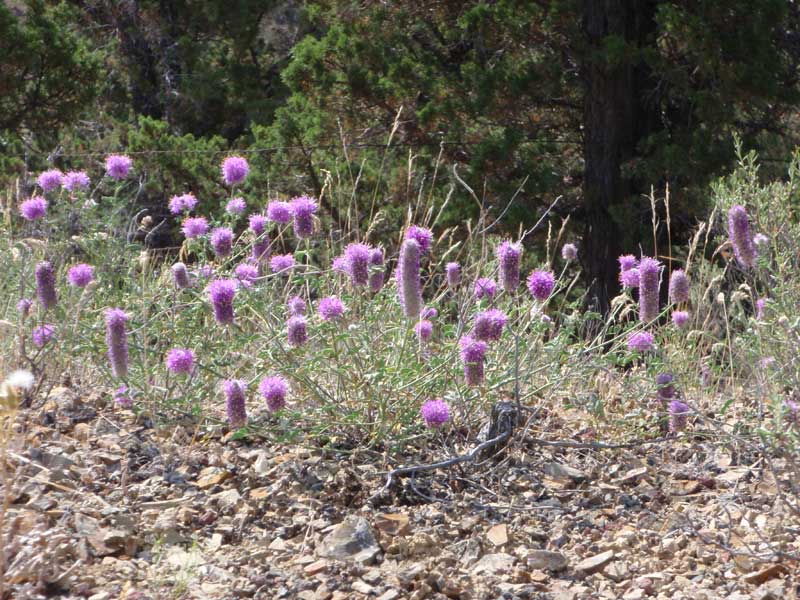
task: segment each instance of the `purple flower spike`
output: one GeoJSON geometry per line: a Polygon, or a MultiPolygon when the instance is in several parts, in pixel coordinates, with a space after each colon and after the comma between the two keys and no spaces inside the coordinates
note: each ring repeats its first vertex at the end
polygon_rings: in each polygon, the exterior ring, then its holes
{"type": "Polygon", "coordinates": [[[497,290],[497,284],[492,278],[480,278],[475,281],[474,290],[474,295],[476,299],[488,298],[489,299],[493,298],[497,290]]]}
{"type": "Polygon", "coordinates": [[[640,277],[639,268],[632,268],[627,270],[620,272],[619,278],[623,288],[629,288],[631,289],[639,287],[640,277]]]}
{"type": "Polygon", "coordinates": [[[45,216],[48,208],[48,203],[46,199],[40,196],[35,196],[20,203],[20,213],[27,221],[33,221],[41,218],[45,216]]]}
{"type": "Polygon", "coordinates": [[[445,267],[447,284],[451,289],[458,287],[461,277],[461,266],[456,262],[448,262],[445,267]]]}
{"type": "Polygon", "coordinates": [[[660,263],[658,260],[648,257],[642,257],[639,263],[639,317],[641,322],[646,324],[652,321],[658,317],[659,311],[660,263]]]}
{"type": "Polygon", "coordinates": [[[501,337],[508,318],[503,311],[496,309],[492,309],[481,312],[476,315],[472,335],[473,339],[489,342],[494,341],[498,341],[501,337]]]}
{"type": "Polygon", "coordinates": [[[305,300],[299,296],[293,296],[288,300],[287,305],[290,315],[295,316],[299,315],[301,316],[306,314],[307,310],[307,306],[305,300]]]}
{"type": "Polygon", "coordinates": [[[339,319],[345,311],[345,307],[341,300],[334,296],[330,296],[320,299],[318,307],[318,312],[323,320],[327,321],[331,321],[339,319]]]}
{"type": "Polygon", "coordinates": [[[405,316],[412,319],[418,319],[422,308],[422,297],[420,273],[420,259],[421,251],[419,243],[415,239],[407,238],[402,244],[396,272],[398,294],[405,316]]]}
{"type": "Polygon", "coordinates": [[[29,315],[31,306],[32,306],[32,301],[26,298],[21,298],[18,302],[16,306],[18,312],[19,312],[23,319],[29,315]]]}
{"type": "Polygon", "coordinates": [[[289,202],[275,200],[269,203],[267,207],[267,216],[270,221],[281,224],[288,224],[292,218],[292,207],[289,202]]]}
{"type": "Polygon", "coordinates": [[[226,212],[231,215],[241,215],[246,211],[247,207],[245,200],[241,197],[234,197],[227,202],[226,207],[226,212]]]}
{"type": "Polygon", "coordinates": [[[226,398],[226,410],[228,423],[231,428],[237,429],[245,426],[247,421],[246,402],[246,382],[242,380],[227,380],[222,383],[222,387],[226,398]]]}
{"type": "Polygon", "coordinates": [[[234,323],[234,318],[233,301],[239,284],[234,280],[226,279],[220,279],[214,281],[209,284],[208,289],[209,296],[213,306],[215,320],[219,323],[224,325],[228,325],[234,323]]]}
{"type": "Polygon", "coordinates": [[[192,193],[185,193],[187,194],[172,196],[169,201],[169,207],[171,214],[178,215],[185,212],[189,212],[194,209],[198,202],[197,198],[192,193]]]}
{"type": "Polygon", "coordinates": [[[294,233],[297,238],[302,239],[308,238],[312,236],[314,232],[314,215],[318,209],[318,203],[312,198],[305,196],[300,196],[291,200],[290,205],[292,214],[294,219],[293,224],[294,233]]]}
{"type": "Polygon", "coordinates": [[[270,267],[273,273],[282,273],[288,275],[291,269],[293,269],[296,263],[294,256],[291,254],[287,254],[283,255],[276,255],[270,259],[270,267]]]}
{"type": "Polygon", "coordinates": [[[521,244],[505,241],[499,245],[496,252],[499,264],[500,279],[503,289],[508,293],[514,293],[520,284],[520,261],[522,250],[521,244]]]}
{"type": "Polygon", "coordinates": [[[562,246],[561,255],[564,261],[573,261],[577,259],[578,253],[577,247],[571,243],[567,243],[562,246]]]}
{"type": "Polygon", "coordinates": [[[468,335],[463,337],[460,342],[460,353],[464,368],[464,374],[468,385],[473,386],[480,385],[484,379],[484,365],[485,355],[488,347],[486,342],[480,341],[468,335]]]}
{"type": "Polygon", "coordinates": [[[105,166],[107,175],[113,179],[120,180],[127,178],[132,168],[132,160],[126,155],[113,154],[106,157],[105,166]]]}
{"type": "Polygon", "coordinates": [[[632,269],[638,267],[638,259],[633,255],[630,254],[626,255],[618,256],[618,260],[620,268],[620,272],[624,272],[632,269]]]}
{"type": "Polygon", "coordinates": [[[207,220],[203,217],[190,217],[183,220],[182,231],[187,239],[194,239],[205,235],[208,231],[208,225],[207,220]]]}
{"type": "Polygon", "coordinates": [[[55,273],[52,265],[49,261],[45,261],[38,264],[35,269],[35,276],[37,287],[37,299],[45,311],[52,307],[57,303],[58,298],[55,286],[55,273]]]}
{"type": "Polygon", "coordinates": [[[111,365],[111,370],[115,377],[123,378],[127,375],[128,369],[128,353],[126,324],[128,317],[124,311],[118,308],[112,308],[107,310],[105,314],[106,330],[106,340],[109,360],[111,365]]]}
{"type": "Polygon", "coordinates": [[[425,307],[421,312],[420,319],[435,319],[438,315],[438,310],[433,307],[425,307]]]}
{"type": "Polygon", "coordinates": [[[685,311],[673,311],[671,315],[672,321],[675,326],[679,329],[683,329],[687,324],[690,316],[689,312],[685,311]]]}
{"type": "Polygon", "coordinates": [[[748,215],[745,208],[740,205],[733,205],[729,211],[728,216],[728,232],[734,251],[736,258],[740,265],[746,269],[752,268],[755,264],[757,255],[757,249],[754,243],[748,215]]]}
{"type": "Polygon", "coordinates": [[[756,320],[764,320],[764,311],[767,303],[769,300],[769,299],[765,297],[756,299],[756,320]]]}
{"type": "Polygon", "coordinates": [[[450,410],[448,405],[445,401],[438,399],[432,399],[425,402],[421,408],[421,415],[427,427],[432,428],[440,428],[450,420],[450,410]]]}
{"type": "Polygon", "coordinates": [[[416,337],[422,342],[428,342],[432,336],[433,330],[433,324],[431,321],[423,319],[416,324],[414,329],[416,337]]]}
{"type": "Polygon", "coordinates": [[[527,282],[527,286],[532,296],[538,301],[543,302],[549,298],[552,293],[555,286],[555,277],[551,271],[542,270],[538,270],[532,272],[529,276],[527,282]]]}
{"type": "Polygon", "coordinates": [[[362,243],[352,243],[346,247],[344,255],[346,260],[347,270],[353,285],[358,286],[367,286],[369,279],[369,267],[371,247],[362,243]]]}
{"type": "Polygon", "coordinates": [[[383,285],[385,276],[384,261],[384,253],[382,248],[375,248],[371,250],[369,263],[370,265],[369,287],[371,292],[376,293],[380,291],[383,285]]]}
{"type": "Polygon", "coordinates": [[[426,255],[429,251],[431,246],[433,235],[432,231],[428,228],[411,225],[408,229],[405,236],[406,240],[411,239],[415,240],[419,245],[421,254],[426,255]]]}
{"type": "Polygon", "coordinates": [[[286,396],[288,389],[288,384],[285,379],[279,376],[273,376],[262,379],[259,386],[259,391],[265,400],[268,408],[271,412],[275,412],[283,408],[286,404],[286,396]]]}
{"type": "Polygon", "coordinates": [[[46,193],[54,190],[61,186],[63,174],[59,169],[51,169],[41,173],[37,178],[37,182],[40,188],[46,193]]]}
{"type": "Polygon", "coordinates": [[[670,418],[669,425],[669,431],[672,433],[677,433],[686,427],[690,410],[688,405],[678,400],[673,400],[669,403],[669,407],[668,409],[670,418]]]}
{"type": "Polygon", "coordinates": [[[90,180],[87,174],[82,171],[70,171],[63,175],[61,182],[63,188],[71,192],[88,188],[90,184],[90,180]]]}
{"type": "Polygon", "coordinates": [[[257,236],[261,236],[265,232],[267,223],[267,219],[264,215],[258,214],[254,214],[249,217],[249,227],[257,236]]]}
{"type": "Polygon", "coordinates": [[[194,366],[195,356],[192,350],[184,348],[172,348],[167,354],[165,361],[167,369],[173,373],[178,374],[188,374],[192,372],[194,366]]]}
{"type": "Polygon", "coordinates": [[[40,348],[49,342],[52,338],[55,332],[55,326],[51,324],[43,324],[43,325],[36,327],[32,330],[32,338],[35,345],[40,348]]]}
{"type": "Polygon", "coordinates": [[[665,403],[673,398],[675,393],[674,376],[668,373],[662,373],[656,376],[657,395],[659,400],[663,403],[665,403]]]}
{"type": "Polygon", "coordinates": [[[672,272],[669,283],[669,297],[671,301],[676,304],[684,303],[689,301],[689,283],[688,278],[684,270],[679,269],[672,272]]]}
{"type": "Polygon", "coordinates": [[[233,233],[231,229],[226,227],[218,227],[213,230],[211,234],[211,242],[215,255],[219,258],[223,258],[229,256],[232,249],[233,237],[233,233]]]}
{"type": "Polygon", "coordinates": [[[627,343],[629,350],[643,353],[648,352],[654,349],[654,337],[651,333],[644,331],[638,331],[630,334],[627,339],[627,343]]]}
{"type": "Polygon", "coordinates": [[[251,258],[252,261],[260,265],[268,262],[270,258],[270,241],[268,237],[264,235],[253,243],[251,258]]]}
{"type": "Polygon", "coordinates": [[[70,268],[67,275],[67,278],[70,284],[76,287],[83,288],[89,285],[94,279],[94,267],[87,264],[81,263],[70,268]]]}
{"type": "Polygon", "coordinates": [[[250,288],[257,280],[259,276],[259,271],[257,266],[247,263],[238,264],[234,271],[236,277],[243,287],[250,288]]]}
{"type": "Polygon", "coordinates": [[[231,186],[242,182],[247,176],[249,172],[249,165],[246,159],[240,156],[230,156],[223,160],[221,168],[222,173],[225,184],[231,186]]]}
{"type": "Polygon", "coordinates": [[[178,289],[186,289],[191,287],[191,280],[186,265],[182,262],[177,262],[171,267],[174,283],[178,289]]]}
{"type": "Polygon", "coordinates": [[[287,338],[290,345],[294,347],[298,347],[306,343],[307,339],[307,322],[304,316],[298,315],[292,315],[287,321],[287,338]]]}

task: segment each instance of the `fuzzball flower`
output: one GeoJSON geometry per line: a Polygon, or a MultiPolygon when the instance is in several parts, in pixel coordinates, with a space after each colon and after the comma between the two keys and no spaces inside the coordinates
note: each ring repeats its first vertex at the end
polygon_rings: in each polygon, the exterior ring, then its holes
{"type": "Polygon", "coordinates": [[[181,262],[177,262],[171,267],[174,283],[178,289],[185,289],[191,287],[191,282],[189,274],[185,264],[181,262]]]}
{"type": "Polygon", "coordinates": [[[640,277],[639,268],[632,268],[627,270],[620,272],[619,278],[623,288],[639,288],[640,277]]]}
{"type": "Polygon", "coordinates": [[[173,373],[180,374],[188,374],[192,372],[194,366],[195,356],[192,350],[184,348],[172,348],[167,354],[165,361],[167,369],[173,373]]]}
{"type": "Polygon", "coordinates": [[[438,312],[436,308],[432,307],[425,307],[421,312],[420,319],[433,319],[438,316],[438,312]]]}
{"type": "Polygon", "coordinates": [[[226,399],[226,410],[228,423],[231,428],[241,428],[247,423],[246,402],[246,382],[242,380],[224,380],[222,386],[226,399]]]}
{"type": "Polygon", "coordinates": [[[132,161],[129,157],[124,155],[113,154],[106,157],[105,164],[106,172],[108,176],[114,179],[119,180],[125,179],[129,175],[132,165],[132,161]]]}
{"type": "Polygon", "coordinates": [[[264,232],[266,228],[267,219],[264,215],[258,214],[254,214],[249,217],[249,227],[257,236],[261,236],[264,232]]]}
{"type": "Polygon", "coordinates": [[[46,199],[40,196],[35,196],[20,203],[20,213],[25,220],[32,221],[44,217],[47,211],[48,203],[46,199]]]}
{"type": "Polygon", "coordinates": [[[689,298],[689,282],[687,277],[685,271],[681,269],[677,269],[671,273],[669,284],[669,297],[671,301],[676,304],[688,302],[689,298]]]}
{"type": "Polygon", "coordinates": [[[291,254],[286,254],[284,255],[279,255],[273,256],[270,260],[270,267],[273,273],[283,273],[288,274],[288,271],[294,267],[296,263],[294,256],[291,254]]]}
{"type": "Polygon", "coordinates": [[[481,299],[485,297],[490,299],[493,298],[497,290],[497,284],[493,279],[487,278],[480,278],[475,281],[474,290],[474,295],[476,299],[481,299]]]}
{"type": "Polygon", "coordinates": [[[333,259],[331,265],[331,269],[335,272],[340,274],[347,275],[348,273],[348,268],[347,259],[344,255],[340,255],[333,259]]]}
{"type": "Polygon", "coordinates": [[[651,333],[644,331],[638,331],[630,334],[627,339],[627,345],[630,350],[644,353],[653,350],[654,346],[654,337],[651,333]]]}
{"type": "Polygon", "coordinates": [[[211,234],[211,242],[215,255],[220,258],[227,257],[231,252],[233,240],[233,233],[231,229],[226,227],[218,227],[213,230],[211,234]]]}
{"type": "Polygon", "coordinates": [[[538,301],[543,302],[549,298],[553,291],[555,284],[555,279],[554,275],[551,271],[543,270],[536,270],[531,273],[527,280],[527,286],[532,296],[538,301]]]}
{"type": "Polygon", "coordinates": [[[498,246],[496,253],[499,264],[500,280],[503,288],[507,293],[511,293],[515,291],[519,285],[520,279],[520,260],[522,249],[521,244],[505,241],[498,246]]]}
{"type": "Polygon", "coordinates": [[[219,323],[225,325],[234,323],[233,301],[239,284],[234,280],[228,279],[219,279],[209,283],[208,290],[209,296],[213,306],[215,320],[219,323]]]}
{"type": "Polygon", "coordinates": [[[251,260],[259,264],[266,263],[270,257],[270,240],[266,235],[262,235],[260,238],[254,241],[251,256],[251,260]]]}
{"type": "Polygon", "coordinates": [[[682,430],[686,427],[690,410],[688,405],[678,400],[672,400],[669,404],[669,409],[668,409],[670,418],[669,425],[669,431],[672,433],[676,433],[682,430]]]}
{"type": "Polygon", "coordinates": [[[414,239],[406,239],[401,246],[396,274],[399,299],[406,317],[413,319],[418,319],[422,305],[422,297],[420,273],[420,259],[421,251],[419,243],[414,239]]]}
{"type": "Polygon", "coordinates": [[[432,399],[425,402],[421,408],[421,415],[427,427],[432,428],[438,428],[442,426],[450,420],[450,410],[448,404],[442,400],[438,399],[432,399]]]}
{"type": "Polygon", "coordinates": [[[657,393],[658,399],[663,403],[672,399],[675,393],[674,380],[674,376],[668,373],[662,373],[657,375],[656,379],[657,393]]]}
{"type": "Polygon", "coordinates": [[[408,229],[405,236],[405,240],[412,239],[414,240],[419,244],[420,250],[423,255],[428,253],[431,246],[433,235],[432,231],[428,228],[411,225],[408,229]]]}
{"type": "Polygon", "coordinates": [[[624,272],[632,269],[638,267],[638,262],[637,258],[633,255],[627,254],[629,255],[623,255],[618,257],[620,272],[624,272]]]}
{"type": "Polygon", "coordinates": [[[370,264],[369,287],[372,292],[376,293],[380,291],[383,285],[385,276],[384,263],[384,251],[380,248],[375,248],[371,250],[369,264],[370,264]]]}
{"type": "Polygon", "coordinates": [[[243,263],[237,266],[234,271],[236,277],[240,282],[243,287],[251,287],[256,281],[259,275],[259,271],[257,267],[251,264],[243,263]]]}
{"type": "Polygon", "coordinates": [[[37,182],[40,188],[46,193],[54,190],[61,186],[63,174],[59,169],[51,169],[41,173],[37,178],[37,182]]]}
{"type": "Polygon", "coordinates": [[[37,287],[37,298],[42,307],[46,310],[52,307],[56,304],[58,299],[55,284],[55,273],[52,265],[49,261],[45,261],[38,264],[35,269],[35,276],[37,287]]]}
{"type": "Polygon", "coordinates": [[[36,327],[32,330],[32,338],[35,345],[40,348],[50,341],[55,332],[55,326],[51,324],[43,324],[43,325],[36,327]]]}
{"type": "Polygon", "coordinates": [[[571,243],[567,243],[562,246],[561,257],[566,261],[573,261],[577,259],[578,253],[577,247],[571,243]]]}
{"type": "Polygon", "coordinates": [[[117,377],[123,378],[127,375],[128,369],[128,353],[126,324],[128,317],[126,313],[122,310],[117,308],[112,308],[105,311],[106,333],[106,340],[109,360],[111,365],[112,373],[117,377]]]}
{"type": "Polygon", "coordinates": [[[249,172],[249,166],[247,160],[240,156],[231,156],[224,159],[221,168],[222,173],[225,184],[230,186],[242,182],[247,176],[249,172]]]}
{"type": "Polygon", "coordinates": [[[749,218],[745,208],[740,205],[733,205],[729,211],[728,216],[728,231],[733,247],[736,258],[740,265],[746,269],[751,268],[755,265],[757,254],[757,249],[754,243],[751,231],[749,218]]]}
{"type": "Polygon", "coordinates": [[[186,238],[193,239],[203,236],[208,232],[208,225],[207,220],[203,217],[190,217],[183,220],[182,230],[186,238]]]}
{"type": "Polygon", "coordinates": [[[478,340],[490,342],[493,341],[498,341],[501,337],[508,318],[504,312],[498,309],[491,309],[478,313],[475,317],[474,326],[472,332],[472,337],[478,340]]]}
{"type": "Polygon", "coordinates": [[[342,316],[345,310],[345,306],[340,299],[334,296],[330,296],[320,299],[318,306],[318,312],[324,321],[329,321],[336,320],[342,316]]]}
{"type": "Polygon", "coordinates": [[[171,214],[178,215],[184,212],[189,212],[194,209],[198,202],[197,198],[192,193],[185,193],[187,194],[172,196],[169,201],[169,207],[171,214]]]}
{"type": "Polygon", "coordinates": [[[486,342],[474,339],[472,336],[467,335],[462,338],[460,342],[460,354],[464,368],[464,374],[468,385],[473,386],[480,385],[484,379],[484,365],[485,355],[488,347],[486,342]]]}
{"type": "Polygon", "coordinates": [[[683,329],[687,324],[690,316],[687,311],[673,311],[671,315],[672,321],[675,326],[679,329],[683,329]]]}
{"type": "Polygon", "coordinates": [[[305,315],[307,310],[306,302],[299,296],[293,296],[287,301],[287,305],[288,309],[290,315],[305,315]]]}
{"type": "Polygon", "coordinates": [[[70,192],[78,190],[88,188],[90,180],[87,174],[82,171],[70,171],[63,175],[61,182],[62,187],[70,192]]]}
{"type": "Polygon", "coordinates": [[[259,386],[259,391],[264,398],[266,402],[268,409],[272,412],[278,411],[286,405],[286,396],[288,389],[288,385],[285,379],[279,376],[273,376],[262,379],[259,386]]]}
{"type": "Polygon", "coordinates": [[[302,315],[296,314],[287,319],[287,337],[289,345],[296,347],[303,345],[307,340],[307,321],[302,315]]]}
{"type": "Polygon", "coordinates": [[[90,284],[94,279],[94,267],[87,264],[82,263],[74,266],[68,270],[67,279],[72,286],[83,288],[90,284]]]}
{"type": "Polygon", "coordinates": [[[226,213],[233,215],[239,215],[243,214],[246,210],[247,206],[245,200],[241,197],[235,197],[227,202],[226,207],[226,213]]]}
{"type": "Polygon", "coordinates": [[[292,208],[289,202],[275,200],[269,203],[267,209],[267,216],[270,221],[281,224],[286,224],[290,222],[292,218],[292,208]]]}
{"type": "Polygon", "coordinates": [[[433,324],[431,321],[423,319],[416,324],[414,330],[417,337],[421,342],[425,342],[429,341],[432,336],[433,330],[433,324]]]}
{"type": "Polygon", "coordinates": [[[131,408],[133,404],[133,395],[129,392],[129,388],[123,385],[116,389],[113,395],[114,401],[122,408],[131,408]]]}
{"type": "Polygon", "coordinates": [[[756,300],[756,320],[763,320],[764,316],[764,310],[768,300],[767,298],[760,298],[756,300]]]}
{"type": "Polygon", "coordinates": [[[344,255],[346,260],[347,271],[354,286],[366,286],[369,280],[369,265],[371,249],[368,245],[361,243],[351,243],[345,249],[344,255]]]}
{"type": "Polygon", "coordinates": [[[650,257],[642,257],[639,263],[639,318],[644,323],[648,323],[657,318],[659,311],[660,266],[660,262],[650,257]]]}
{"type": "Polygon", "coordinates": [[[305,196],[300,196],[291,200],[290,205],[293,217],[293,228],[295,236],[300,239],[312,237],[314,230],[314,224],[313,217],[318,209],[318,205],[316,201],[309,197],[305,196]]]}
{"type": "Polygon", "coordinates": [[[448,287],[455,288],[459,285],[461,276],[461,268],[458,262],[448,262],[445,267],[447,283],[448,287]]]}
{"type": "Polygon", "coordinates": [[[21,298],[18,302],[16,306],[17,310],[23,318],[27,317],[29,315],[30,309],[32,305],[32,301],[26,298],[21,298]]]}

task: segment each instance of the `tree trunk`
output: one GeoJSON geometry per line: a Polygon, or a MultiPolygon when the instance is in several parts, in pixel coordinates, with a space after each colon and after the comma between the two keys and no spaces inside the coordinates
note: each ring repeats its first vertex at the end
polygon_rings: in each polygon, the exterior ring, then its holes
{"type": "Polygon", "coordinates": [[[626,250],[633,252],[635,247],[625,247],[624,234],[640,229],[637,222],[639,199],[633,182],[622,176],[621,165],[634,156],[638,143],[658,125],[657,107],[647,105],[646,92],[650,76],[649,69],[640,58],[638,50],[648,44],[654,44],[656,0],[583,0],[583,27],[587,43],[584,56],[583,75],[585,87],[584,110],[584,200],[586,211],[583,256],[584,266],[590,285],[590,301],[592,308],[604,314],[608,312],[611,299],[619,292],[617,257],[626,250]]]}

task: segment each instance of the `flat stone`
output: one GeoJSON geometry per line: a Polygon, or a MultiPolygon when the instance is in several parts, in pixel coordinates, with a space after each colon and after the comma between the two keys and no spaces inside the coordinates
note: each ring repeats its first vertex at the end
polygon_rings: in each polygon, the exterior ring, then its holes
{"type": "Polygon", "coordinates": [[[351,515],[334,528],[323,540],[317,549],[318,556],[337,560],[353,560],[360,563],[367,564],[373,563],[381,550],[377,542],[368,522],[362,517],[351,515]]]}
{"type": "Polygon", "coordinates": [[[305,566],[303,570],[307,575],[314,575],[321,572],[325,571],[327,568],[329,563],[324,560],[318,560],[305,566]]]}
{"type": "Polygon", "coordinates": [[[745,575],[744,580],[750,584],[760,585],[771,579],[778,577],[786,572],[787,570],[785,566],[779,563],[770,565],[766,568],[756,572],[745,575]]]}
{"type": "Polygon", "coordinates": [[[615,556],[613,549],[608,551],[604,552],[585,559],[581,561],[575,566],[575,570],[582,571],[588,574],[591,574],[599,571],[613,560],[615,556]]]}
{"type": "Polygon", "coordinates": [[[362,594],[366,595],[370,595],[374,588],[372,586],[361,580],[356,580],[351,584],[352,589],[362,594]]]}
{"type": "Polygon", "coordinates": [[[506,572],[510,572],[516,560],[514,556],[504,553],[485,554],[476,564],[472,569],[471,574],[476,575],[481,573],[492,574],[496,574],[506,572]]]}
{"type": "Polygon", "coordinates": [[[527,564],[529,569],[534,570],[560,571],[566,568],[568,564],[567,558],[559,552],[544,550],[532,550],[527,557],[527,564]]]}
{"type": "Polygon", "coordinates": [[[550,462],[545,464],[543,468],[544,473],[557,480],[566,481],[571,481],[575,483],[580,483],[589,479],[588,475],[585,473],[568,465],[554,462],[550,462]]]}

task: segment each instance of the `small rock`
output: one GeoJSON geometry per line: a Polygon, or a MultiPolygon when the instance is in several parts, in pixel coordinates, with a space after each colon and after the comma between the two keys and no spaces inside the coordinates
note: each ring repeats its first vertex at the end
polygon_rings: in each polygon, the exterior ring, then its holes
{"type": "Polygon", "coordinates": [[[400,592],[395,589],[389,589],[380,596],[379,595],[378,600],[395,600],[400,597],[400,592]]]}
{"type": "Polygon", "coordinates": [[[201,471],[198,477],[197,482],[198,487],[203,489],[211,487],[224,481],[231,476],[231,473],[222,469],[215,467],[207,467],[201,471]]]}
{"type": "Polygon", "coordinates": [[[237,505],[241,497],[239,493],[236,489],[230,489],[211,496],[216,499],[220,508],[223,509],[232,509],[237,505]]]}
{"type": "Polygon", "coordinates": [[[615,555],[613,550],[610,550],[590,557],[583,560],[576,565],[574,569],[590,574],[597,572],[600,570],[613,560],[615,555]]]}
{"type": "Polygon", "coordinates": [[[328,566],[328,562],[324,560],[318,560],[305,566],[303,570],[305,574],[310,575],[314,575],[318,573],[322,572],[326,570],[328,566]]]}
{"type": "Polygon", "coordinates": [[[589,479],[587,474],[570,466],[555,462],[545,463],[543,467],[544,473],[557,480],[569,480],[575,483],[580,483],[589,479]]]}
{"type": "Polygon", "coordinates": [[[363,517],[349,516],[341,523],[335,527],[321,543],[317,549],[317,553],[320,557],[341,560],[349,559],[360,563],[372,564],[380,552],[380,548],[377,542],[368,522],[363,517]]]}
{"type": "Polygon", "coordinates": [[[402,535],[408,532],[409,528],[409,515],[402,513],[384,513],[377,515],[375,522],[375,528],[391,536],[402,535]]]}
{"type": "Polygon", "coordinates": [[[560,571],[566,568],[568,564],[568,560],[565,556],[558,552],[543,550],[532,550],[527,557],[527,564],[529,569],[536,570],[560,571]]]}
{"type": "Polygon", "coordinates": [[[502,546],[508,542],[507,528],[505,524],[499,524],[490,528],[487,532],[486,536],[489,541],[496,546],[502,546]]]}
{"type": "Polygon", "coordinates": [[[356,580],[351,584],[352,589],[362,594],[366,595],[370,595],[374,589],[374,587],[361,580],[356,580]]]}
{"type": "Polygon", "coordinates": [[[506,572],[510,572],[516,560],[516,557],[503,553],[485,554],[473,568],[471,572],[474,575],[485,573],[491,575],[506,572]]]}
{"type": "Polygon", "coordinates": [[[778,577],[786,572],[786,567],[778,562],[777,564],[773,564],[763,570],[748,574],[743,577],[745,581],[750,584],[760,585],[771,579],[778,577]]]}

